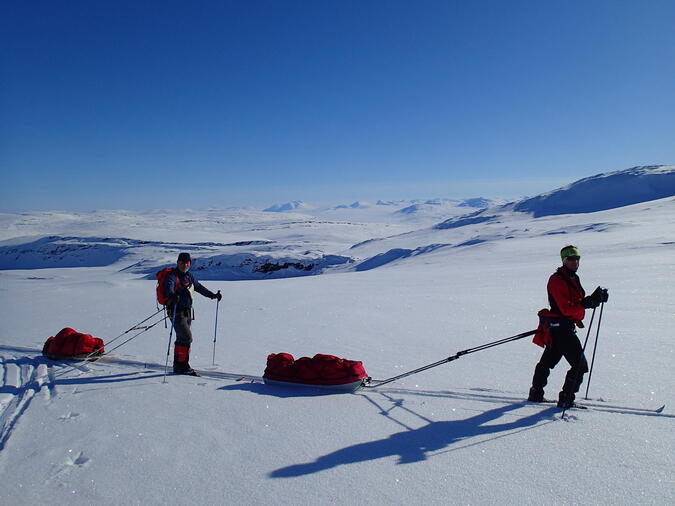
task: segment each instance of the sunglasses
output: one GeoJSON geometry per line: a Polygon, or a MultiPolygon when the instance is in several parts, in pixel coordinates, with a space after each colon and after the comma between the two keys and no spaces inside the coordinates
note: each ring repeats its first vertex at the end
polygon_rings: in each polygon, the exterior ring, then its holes
{"type": "Polygon", "coordinates": [[[566,260],[578,261],[580,260],[580,256],[569,256],[565,258],[567,259],[566,260]]]}

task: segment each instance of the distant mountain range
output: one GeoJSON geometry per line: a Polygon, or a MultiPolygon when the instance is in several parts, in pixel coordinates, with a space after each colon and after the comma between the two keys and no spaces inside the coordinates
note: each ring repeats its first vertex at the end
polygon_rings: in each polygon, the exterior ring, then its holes
{"type": "Polygon", "coordinates": [[[292,201],[282,204],[276,204],[263,210],[263,212],[282,212],[293,211],[312,208],[309,205],[301,201],[292,201]]]}
{"type": "MultiPolygon", "coordinates": [[[[266,209],[270,214],[249,210],[156,212],[137,215],[124,211],[107,211],[73,214],[43,212],[0,215],[4,240],[0,241],[0,271],[109,266],[152,279],[157,270],[174,262],[178,252],[189,251],[195,260],[193,268],[202,279],[266,279],[313,275],[325,272],[365,271],[403,260],[442,254],[498,241],[549,235],[615,233],[626,227],[624,222],[639,223],[651,219],[644,212],[661,221],[667,236],[672,225],[671,213],[675,191],[675,165],[636,167],[585,178],[547,193],[509,203],[482,198],[459,200],[441,199],[370,204],[359,200],[342,208],[331,207],[317,208],[298,200],[266,209]],[[642,207],[605,215],[583,215],[650,201],[642,207]],[[285,211],[301,211],[302,217],[274,215],[285,211]],[[561,217],[540,220],[536,218],[557,215],[561,217]]],[[[654,247],[671,248],[673,243],[659,238],[654,247]]]]}
{"type": "Polygon", "coordinates": [[[529,198],[499,206],[493,206],[465,215],[451,218],[434,226],[438,229],[455,228],[495,220],[500,213],[510,212],[529,213],[535,218],[556,215],[589,213],[617,208],[633,204],[675,196],[675,165],[653,165],[651,166],[638,166],[623,170],[600,174],[579,180],[563,187],[529,198]]]}
{"type": "MultiPolygon", "coordinates": [[[[535,217],[565,214],[576,214],[600,211],[675,195],[675,165],[651,165],[633,167],[628,169],[600,174],[582,179],[552,191],[511,203],[500,205],[502,201],[480,197],[463,199],[447,199],[443,198],[424,200],[378,200],[374,206],[390,207],[395,214],[409,215],[441,206],[464,207],[478,209],[492,209],[499,204],[499,209],[527,213],[535,217]]],[[[282,204],[276,204],[263,210],[265,212],[288,212],[314,209],[313,205],[300,201],[292,201],[282,204]]],[[[369,209],[374,205],[363,201],[356,201],[350,204],[342,204],[332,207],[331,210],[350,209],[369,209]]],[[[480,216],[482,212],[472,213],[471,217],[480,216]]],[[[461,218],[451,218],[456,221],[461,218]]]]}
{"type": "MultiPolygon", "coordinates": [[[[399,214],[408,215],[443,206],[478,208],[486,208],[501,201],[480,197],[475,198],[459,199],[452,199],[442,198],[423,200],[406,200],[390,201],[378,200],[374,206],[396,208],[392,212],[399,214]]],[[[287,212],[309,210],[316,210],[315,207],[302,201],[291,201],[283,204],[276,204],[263,210],[263,212],[287,212]]],[[[372,203],[364,201],[355,201],[350,204],[341,204],[328,208],[331,210],[346,210],[369,209],[373,207],[372,203]]]]}

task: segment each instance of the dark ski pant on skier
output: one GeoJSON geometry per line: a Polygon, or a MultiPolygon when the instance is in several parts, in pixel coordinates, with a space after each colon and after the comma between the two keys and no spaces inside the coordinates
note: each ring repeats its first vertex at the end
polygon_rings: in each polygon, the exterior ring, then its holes
{"type": "MultiPolygon", "coordinates": [[[[190,347],[192,340],[191,326],[192,316],[192,312],[191,308],[184,308],[178,307],[176,310],[175,319],[173,324],[176,337],[174,345],[190,347]]],[[[173,314],[173,309],[172,307],[167,310],[169,315],[173,314]]]]}
{"type": "Polygon", "coordinates": [[[582,346],[576,334],[574,324],[565,320],[552,320],[550,328],[553,345],[546,347],[535,369],[532,384],[532,389],[543,397],[544,389],[547,383],[550,372],[560,361],[563,356],[570,365],[560,396],[573,401],[583,380],[583,376],[588,370],[587,362],[584,356],[582,346]]]}
{"type": "MultiPolygon", "coordinates": [[[[192,308],[178,307],[176,310],[173,325],[176,335],[176,339],[174,343],[174,357],[173,372],[179,374],[186,374],[197,375],[189,365],[190,347],[192,340],[191,324],[192,318],[192,308]]],[[[173,307],[168,307],[169,314],[173,314],[173,307]]]]}

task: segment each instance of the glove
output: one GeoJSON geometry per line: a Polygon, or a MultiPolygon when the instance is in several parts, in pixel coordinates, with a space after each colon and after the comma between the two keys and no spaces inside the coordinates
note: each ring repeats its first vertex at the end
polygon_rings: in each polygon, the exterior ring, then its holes
{"type": "Polygon", "coordinates": [[[602,288],[598,286],[591,295],[583,298],[582,300],[582,304],[584,308],[595,308],[601,304],[599,303],[607,302],[608,298],[608,294],[607,289],[602,288]]]}
{"type": "Polygon", "coordinates": [[[596,300],[597,299],[592,295],[584,297],[582,300],[582,306],[586,309],[592,308],[596,308],[599,304],[599,301],[596,300]]]}
{"type": "Polygon", "coordinates": [[[219,290],[212,298],[213,299],[217,299],[219,303],[220,302],[222,298],[222,295],[219,290]]]}
{"type": "Polygon", "coordinates": [[[608,293],[607,289],[598,286],[591,295],[597,303],[597,305],[608,301],[608,293]]]}

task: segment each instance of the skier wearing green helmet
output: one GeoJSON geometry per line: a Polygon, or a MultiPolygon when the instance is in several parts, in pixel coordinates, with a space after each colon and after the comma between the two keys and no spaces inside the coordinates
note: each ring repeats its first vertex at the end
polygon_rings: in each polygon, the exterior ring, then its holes
{"type": "Polygon", "coordinates": [[[550,372],[559,362],[563,356],[570,366],[558,399],[558,407],[565,409],[573,406],[575,397],[583,380],[583,375],[589,370],[582,346],[576,333],[576,327],[583,327],[582,321],[585,315],[585,309],[594,308],[608,300],[608,290],[598,286],[590,296],[586,296],[577,273],[580,260],[580,250],[571,244],[562,248],[560,253],[562,264],[549,279],[547,286],[548,298],[550,306],[547,321],[549,340],[545,342],[545,348],[539,362],[536,366],[528,398],[532,402],[544,402],[544,390],[550,372]]]}

